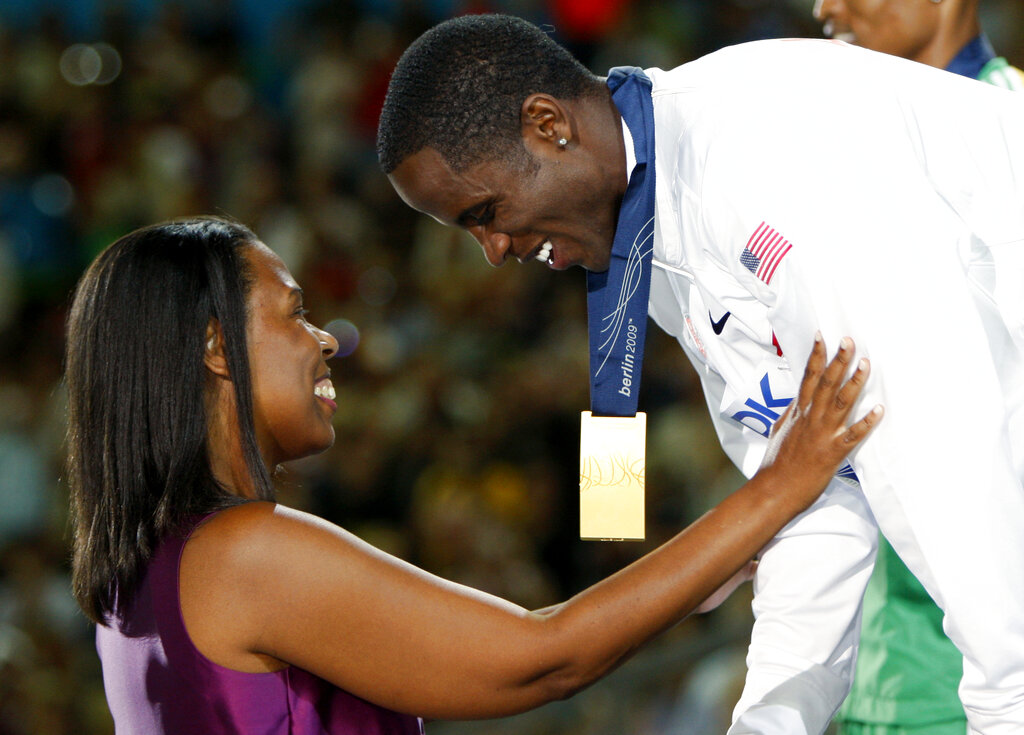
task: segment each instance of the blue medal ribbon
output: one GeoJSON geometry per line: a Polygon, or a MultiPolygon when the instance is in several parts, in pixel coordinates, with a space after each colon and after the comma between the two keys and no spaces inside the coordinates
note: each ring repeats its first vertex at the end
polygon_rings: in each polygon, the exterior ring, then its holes
{"type": "Polygon", "coordinates": [[[604,273],[587,272],[591,394],[591,413],[596,416],[636,416],[646,330],[654,237],[655,184],[655,140],[651,82],[641,69],[633,67],[616,67],[609,72],[607,82],[614,102],[633,139],[636,165],[631,174],[621,205],[611,251],[610,268],[604,273]]]}
{"type": "Polygon", "coordinates": [[[988,39],[983,33],[973,39],[960,50],[945,69],[950,72],[974,79],[978,78],[986,65],[996,57],[996,53],[988,39]]]}

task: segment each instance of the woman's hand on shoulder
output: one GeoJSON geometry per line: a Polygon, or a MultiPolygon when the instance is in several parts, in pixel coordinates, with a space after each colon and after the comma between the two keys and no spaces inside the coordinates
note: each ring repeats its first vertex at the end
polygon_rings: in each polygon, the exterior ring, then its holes
{"type": "Polygon", "coordinates": [[[834,358],[828,362],[823,338],[818,333],[808,359],[798,395],[774,426],[768,449],[762,464],[762,469],[771,468],[789,483],[809,490],[807,502],[813,501],[832,477],[845,457],[861,443],[882,418],[884,411],[880,404],[858,420],[848,425],[849,416],[869,377],[871,363],[865,358],[860,360],[849,380],[845,378],[855,354],[855,346],[852,339],[844,337],[834,358]]]}

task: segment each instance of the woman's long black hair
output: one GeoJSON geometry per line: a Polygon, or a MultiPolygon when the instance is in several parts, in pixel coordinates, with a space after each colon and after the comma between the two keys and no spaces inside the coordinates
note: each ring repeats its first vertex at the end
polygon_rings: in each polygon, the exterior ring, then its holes
{"type": "Polygon", "coordinates": [[[208,458],[205,389],[208,377],[204,362],[207,329],[213,319],[220,325],[228,368],[234,385],[245,460],[251,472],[258,498],[273,499],[272,485],[257,444],[253,420],[251,384],[245,333],[247,296],[252,282],[244,250],[258,238],[246,227],[224,219],[209,217],[156,224],[125,235],[101,253],[79,281],[68,319],[65,378],[69,397],[68,466],[73,532],[73,592],[87,617],[101,625],[126,612],[157,544],[166,535],[182,528],[194,516],[242,501],[215,481],[208,458]]]}

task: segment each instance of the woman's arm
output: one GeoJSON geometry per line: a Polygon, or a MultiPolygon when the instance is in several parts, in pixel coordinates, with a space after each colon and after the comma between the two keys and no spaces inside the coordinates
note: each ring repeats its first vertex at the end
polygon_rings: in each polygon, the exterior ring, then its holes
{"type": "Polygon", "coordinates": [[[882,415],[878,409],[847,429],[847,415],[868,374],[864,363],[847,383],[842,379],[854,352],[848,340],[828,367],[820,339],[812,352],[797,401],[780,423],[784,425],[763,469],[755,477],[673,539],[621,571],[540,615],[488,594],[440,579],[371,547],[340,528],[306,513],[258,502],[221,513],[197,531],[186,546],[181,569],[182,607],[188,629],[199,650],[220,665],[263,671],[283,661],[306,669],[365,699],[388,708],[431,718],[476,718],[508,715],[572,695],[619,665],[642,644],[680,621],[752,558],[780,528],[816,498],[844,456],[860,442],[882,415]]]}

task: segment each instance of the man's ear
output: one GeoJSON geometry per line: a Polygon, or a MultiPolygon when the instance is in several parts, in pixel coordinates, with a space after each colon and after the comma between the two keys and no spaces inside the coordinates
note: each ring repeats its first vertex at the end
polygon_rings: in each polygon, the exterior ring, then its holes
{"type": "Polygon", "coordinates": [[[541,93],[535,93],[527,97],[521,108],[521,131],[527,150],[536,151],[535,144],[550,145],[563,150],[574,138],[571,121],[567,110],[555,97],[541,93]]]}
{"type": "Polygon", "coordinates": [[[206,330],[205,339],[204,364],[209,371],[215,375],[229,379],[230,375],[223,349],[223,337],[219,321],[215,319],[210,319],[206,330]]]}

